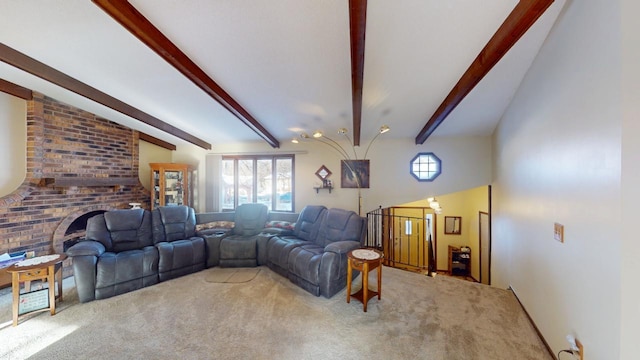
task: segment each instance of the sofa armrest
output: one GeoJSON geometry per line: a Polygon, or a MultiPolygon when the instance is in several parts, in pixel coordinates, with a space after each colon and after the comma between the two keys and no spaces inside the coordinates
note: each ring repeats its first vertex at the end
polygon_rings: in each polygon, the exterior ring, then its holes
{"type": "Polygon", "coordinates": [[[106,250],[103,244],[97,241],[85,240],[86,241],[81,241],[74,245],[66,251],[67,255],[72,257],[77,256],[94,256],[98,257],[102,255],[106,250]]]}
{"type": "Polygon", "coordinates": [[[328,244],[325,248],[324,252],[332,252],[338,254],[346,254],[350,251],[356,249],[360,247],[360,243],[356,241],[339,241],[328,244]]]}

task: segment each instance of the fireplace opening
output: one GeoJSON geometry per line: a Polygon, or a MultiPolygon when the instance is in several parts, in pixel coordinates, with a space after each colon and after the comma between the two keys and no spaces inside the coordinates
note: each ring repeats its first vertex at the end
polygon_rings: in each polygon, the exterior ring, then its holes
{"type": "Polygon", "coordinates": [[[63,252],[66,252],[69,248],[77,243],[81,240],[85,238],[86,232],[87,221],[92,217],[107,212],[104,210],[98,210],[94,211],[91,211],[84,214],[75,219],[68,227],[64,234],[63,243],[63,252]]]}

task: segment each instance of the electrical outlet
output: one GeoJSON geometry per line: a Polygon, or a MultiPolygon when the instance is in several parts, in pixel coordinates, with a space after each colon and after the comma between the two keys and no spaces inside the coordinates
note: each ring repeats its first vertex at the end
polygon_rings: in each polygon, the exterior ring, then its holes
{"type": "Polygon", "coordinates": [[[578,349],[578,356],[579,360],[584,360],[584,349],[582,343],[578,340],[576,338],[575,342],[578,349]]]}

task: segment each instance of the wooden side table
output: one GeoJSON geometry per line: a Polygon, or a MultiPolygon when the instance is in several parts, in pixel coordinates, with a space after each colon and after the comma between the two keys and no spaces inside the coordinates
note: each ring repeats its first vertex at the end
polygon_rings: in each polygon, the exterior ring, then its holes
{"type": "Polygon", "coordinates": [[[12,275],[13,315],[13,326],[17,326],[19,316],[37,312],[49,310],[51,315],[55,315],[55,305],[56,299],[62,300],[62,262],[68,257],[64,254],[54,254],[27,259],[12,265],[5,270],[12,275]],[[20,313],[20,303],[21,299],[20,288],[20,283],[24,283],[25,293],[21,296],[26,296],[30,291],[30,283],[35,280],[48,281],[48,306],[41,307],[20,313]],[[55,294],[55,288],[56,276],[58,283],[58,298],[55,294]]]}
{"type": "Polygon", "coordinates": [[[366,249],[358,249],[350,251],[347,255],[348,259],[347,290],[347,303],[350,303],[351,296],[359,300],[363,303],[364,312],[367,312],[367,304],[370,299],[377,295],[378,299],[381,299],[382,264],[383,255],[384,254],[376,250],[366,249]],[[352,295],[351,293],[352,283],[352,273],[354,269],[362,272],[362,287],[359,291],[352,295]],[[370,290],[368,287],[368,281],[369,271],[377,268],[377,291],[370,290]]]}

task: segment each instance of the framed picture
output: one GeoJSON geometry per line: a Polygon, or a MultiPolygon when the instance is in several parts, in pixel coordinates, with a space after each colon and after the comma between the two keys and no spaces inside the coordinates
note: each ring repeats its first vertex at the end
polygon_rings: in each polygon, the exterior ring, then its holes
{"type": "Polygon", "coordinates": [[[323,181],[326,181],[327,179],[332,173],[325,165],[322,165],[316,172],[315,174],[323,181]]]}
{"type": "Polygon", "coordinates": [[[445,227],[444,234],[460,235],[461,233],[461,217],[453,216],[445,216],[445,227]]]}
{"type": "Polygon", "coordinates": [[[369,188],[370,166],[369,160],[341,160],[341,188],[369,188]]]}
{"type": "Polygon", "coordinates": [[[322,165],[316,172],[315,174],[322,180],[322,188],[332,188],[332,182],[328,178],[333,173],[324,165],[322,165]]]}

